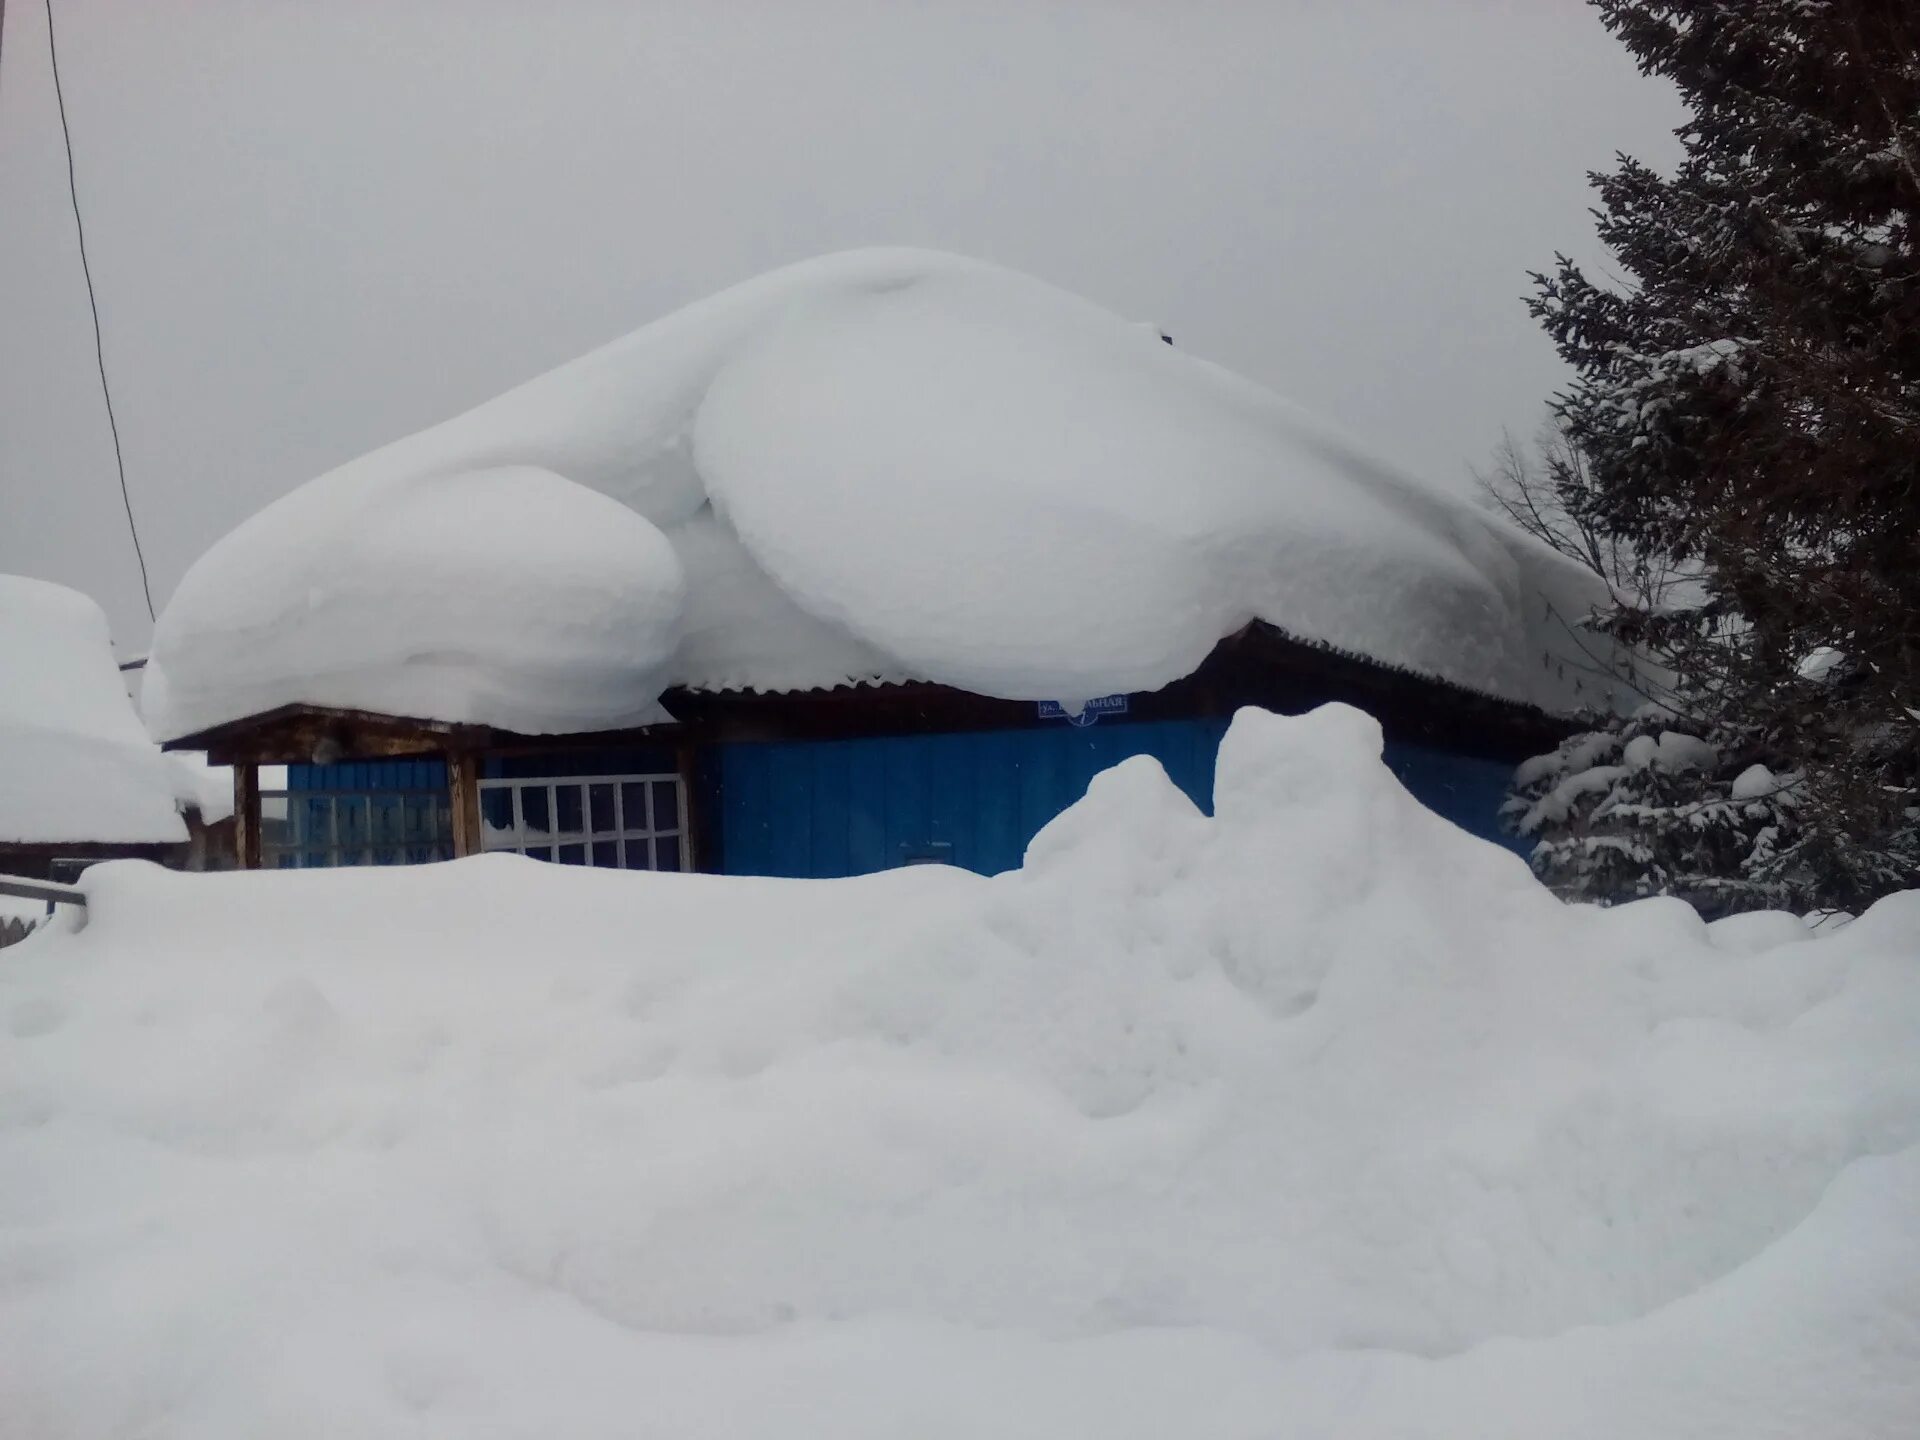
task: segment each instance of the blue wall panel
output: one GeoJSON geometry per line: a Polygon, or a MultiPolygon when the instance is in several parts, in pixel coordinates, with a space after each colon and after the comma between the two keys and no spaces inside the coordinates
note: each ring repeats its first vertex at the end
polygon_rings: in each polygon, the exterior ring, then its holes
{"type": "MultiPolygon", "coordinates": [[[[1215,756],[1227,720],[1204,719],[822,741],[732,743],[715,746],[707,766],[708,814],[718,825],[706,863],[733,874],[840,876],[891,868],[920,859],[939,859],[984,873],[1016,868],[1032,835],[1084,793],[1091,776],[1134,754],[1151,755],[1201,808],[1210,812],[1215,756]]],[[[1512,770],[1509,765],[1414,745],[1389,743],[1386,758],[1396,775],[1422,803],[1464,828],[1526,854],[1529,845],[1499,833],[1496,816],[1512,770]]],[[[446,790],[445,762],[431,759],[288,766],[290,791],[446,790]]],[[[561,771],[552,756],[489,759],[482,772],[492,776],[534,766],[540,774],[673,770],[671,751],[575,752],[561,771]]]]}
{"type": "Polygon", "coordinates": [[[1404,786],[1425,806],[1472,833],[1488,838],[1524,856],[1530,853],[1535,842],[1502,832],[1497,817],[1514,769],[1510,763],[1469,757],[1421,746],[1390,742],[1386,747],[1385,760],[1404,786]]]}
{"type": "MultiPolygon", "coordinates": [[[[735,742],[715,747],[709,782],[718,787],[717,865],[727,873],[821,878],[864,873],[935,858],[987,874],[1017,867],[1032,835],[1082,794],[1093,775],[1136,753],[1160,759],[1174,783],[1210,813],[1215,757],[1227,721],[1222,718],[822,741],[735,742]]],[[[1474,833],[1523,851],[1526,847],[1499,833],[1496,814],[1512,769],[1508,765],[1413,745],[1389,744],[1386,760],[1404,785],[1427,806],[1474,833]]]]}
{"type": "Polygon", "coordinates": [[[342,762],[328,765],[292,764],[287,765],[287,790],[292,791],[318,790],[341,791],[416,790],[446,790],[448,783],[446,762],[439,759],[416,760],[396,759],[392,760],[342,762]]]}
{"type": "Polygon", "coordinates": [[[671,774],[677,771],[677,759],[673,747],[659,745],[607,750],[575,750],[482,757],[481,776],[487,779],[585,777],[599,775],[641,774],[671,774]]]}

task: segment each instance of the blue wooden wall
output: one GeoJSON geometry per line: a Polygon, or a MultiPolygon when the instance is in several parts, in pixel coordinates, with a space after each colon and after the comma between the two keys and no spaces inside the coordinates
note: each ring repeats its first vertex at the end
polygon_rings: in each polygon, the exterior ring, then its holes
{"type": "Polygon", "coordinates": [[[482,757],[480,771],[483,779],[588,777],[607,775],[677,774],[677,761],[674,748],[670,744],[602,750],[570,750],[542,753],[482,757]]]}
{"type": "Polygon", "coordinates": [[[358,792],[419,790],[423,791],[444,790],[448,787],[447,765],[443,758],[348,761],[323,765],[294,763],[286,765],[288,791],[319,790],[358,792]]]}
{"type": "MultiPolygon", "coordinates": [[[[716,746],[707,772],[708,864],[727,873],[798,877],[831,877],[871,872],[921,860],[939,860],[986,874],[1018,867],[1028,841],[1045,823],[1082,795],[1094,774],[1132,755],[1150,754],[1202,809],[1210,811],[1215,755],[1227,722],[1223,717],[1187,720],[841,740],[732,743],[716,746]]],[[[1498,830],[1496,816],[1512,767],[1410,745],[1389,745],[1387,762],[1422,803],[1475,833],[1512,845],[1498,830]]]]}
{"type": "MultiPolygon", "coordinates": [[[[1211,810],[1215,755],[1227,723],[1224,717],[842,740],[728,743],[710,747],[703,769],[703,793],[694,797],[705,827],[703,867],[727,873],[798,877],[844,877],[931,859],[990,874],[1017,867],[1033,834],[1084,793],[1093,775],[1135,754],[1151,755],[1203,810],[1211,810]]],[[[1495,818],[1511,773],[1510,765],[1408,744],[1388,743],[1386,761],[1417,799],[1461,827],[1524,853],[1528,846],[1500,832],[1495,818]]],[[[397,760],[288,767],[291,844],[301,843],[300,791],[441,791],[447,787],[445,762],[397,760]]],[[[672,771],[670,750],[488,759],[486,775],[672,771]]]]}

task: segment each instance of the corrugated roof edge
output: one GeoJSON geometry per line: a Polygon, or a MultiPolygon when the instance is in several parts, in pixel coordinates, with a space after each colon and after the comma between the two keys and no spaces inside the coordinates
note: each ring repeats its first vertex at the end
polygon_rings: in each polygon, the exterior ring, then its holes
{"type": "MultiPolygon", "coordinates": [[[[1241,631],[1222,638],[1221,647],[1250,635],[1259,635],[1461,697],[1474,702],[1506,708],[1516,714],[1527,714],[1555,721],[1573,719],[1594,707],[1581,706],[1560,711],[1489,689],[1483,689],[1315,639],[1303,638],[1267,621],[1255,620],[1241,631]]],[[[883,675],[848,675],[808,685],[761,685],[710,680],[696,683],[683,682],[673,688],[694,694],[718,694],[787,695],[940,683],[917,678],[890,677],[883,675]]],[[[1555,663],[1551,656],[1542,656],[1544,663],[1555,663]]]]}

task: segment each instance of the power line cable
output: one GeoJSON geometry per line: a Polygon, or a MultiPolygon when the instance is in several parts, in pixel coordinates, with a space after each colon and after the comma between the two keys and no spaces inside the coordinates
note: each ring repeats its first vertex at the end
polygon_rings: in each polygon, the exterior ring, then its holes
{"type": "Polygon", "coordinates": [[[89,264],[83,223],[77,193],[73,148],[59,72],[52,0],[44,0],[49,54],[67,164],[70,197],[92,321],[98,371],[113,444],[120,489],[140,574],[143,594],[151,622],[156,618],[149,578],[128,489],[123,454],[105,366],[101,322],[89,264]]]}

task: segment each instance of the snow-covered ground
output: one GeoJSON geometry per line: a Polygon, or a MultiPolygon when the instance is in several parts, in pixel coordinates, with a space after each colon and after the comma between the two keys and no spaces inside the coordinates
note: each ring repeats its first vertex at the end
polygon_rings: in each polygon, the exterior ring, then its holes
{"type": "Polygon", "coordinates": [[[680,311],[453,419],[321,475],[243,523],[193,565],[158,620],[142,704],[156,734],[167,740],[296,701],[553,733],[647,724],[663,687],[790,689],[896,679],[933,680],[1001,698],[1074,702],[1114,692],[1156,689],[1192,672],[1220,640],[1259,618],[1293,635],[1484,692],[1560,709],[1606,700],[1570,630],[1604,594],[1584,572],[1450,495],[1379,465],[1275,395],[1071,294],[989,264],[918,250],[872,250],[825,257],[765,275],[680,311]]]}
{"type": "Polygon", "coordinates": [[[1141,758],[1110,771],[1035,841],[1024,870],[989,879],[933,867],[814,883],[572,870],[497,856],[397,871],[177,875],[130,863],[91,870],[88,926],[31,937],[0,960],[0,1433],[29,1437],[972,1437],[1910,1438],[1920,1416],[1920,895],[1897,896],[1833,931],[1766,914],[1705,926],[1678,903],[1568,909],[1536,887],[1520,860],[1421,811],[1383,768],[1373,722],[1332,706],[1299,719],[1243,712],[1224,743],[1211,821],[1141,758]]]}

